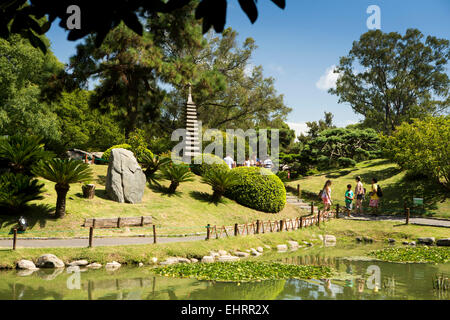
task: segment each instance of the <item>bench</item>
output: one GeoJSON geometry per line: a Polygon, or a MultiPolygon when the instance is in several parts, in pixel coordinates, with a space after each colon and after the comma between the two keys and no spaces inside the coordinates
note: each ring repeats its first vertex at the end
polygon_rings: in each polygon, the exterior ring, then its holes
{"type": "Polygon", "coordinates": [[[151,216],[143,216],[139,217],[129,217],[107,218],[86,218],[82,226],[90,228],[89,237],[89,247],[92,247],[93,243],[93,234],[95,228],[101,228],[105,229],[110,228],[117,228],[133,226],[138,226],[142,227],[146,225],[153,224],[153,242],[156,243],[156,229],[153,223],[151,216]]]}
{"type": "Polygon", "coordinates": [[[107,218],[86,218],[84,222],[83,227],[104,228],[117,228],[133,226],[143,226],[147,225],[152,224],[152,216],[142,216],[140,217],[129,217],[107,218]]]}

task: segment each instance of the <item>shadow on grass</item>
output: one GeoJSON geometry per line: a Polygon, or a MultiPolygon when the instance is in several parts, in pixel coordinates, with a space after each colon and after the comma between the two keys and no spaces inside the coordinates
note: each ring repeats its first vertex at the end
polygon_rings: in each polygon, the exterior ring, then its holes
{"type": "Polygon", "coordinates": [[[213,199],[212,194],[207,193],[207,192],[192,191],[188,194],[190,194],[190,196],[196,200],[208,203],[209,204],[214,204],[217,206],[222,203],[222,204],[225,203],[224,198],[223,196],[220,200],[217,200],[213,199]]]}
{"type": "Polygon", "coordinates": [[[172,192],[169,191],[169,188],[161,185],[155,184],[151,184],[149,183],[148,185],[151,190],[156,193],[158,193],[171,197],[175,196],[179,197],[181,196],[181,192],[178,191],[172,192]]]}
{"type": "Polygon", "coordinates": [[[379,181],[385,180],[390,178],[402,172],[403,171],[399,168],[395,167],[389,167],[382,170],[375,170],[360,174],[361,179],[363,183],[367,184],[371,184],[371,182],[372,178],[376,178],[379,181]]]}
{"type": "Polygon", "coordinates": [[[336,179],[347,175],[354,171],[359,170],[355,168],[355,169],[342,170],[338,171],[330,172],[325,175],[326,178],[332,179],[336,179]]]}
{"type": "Polygon", "coordinates": [[[102,199],[112,201],[108,196],[105,189],[96,189],[95,192],[95,196],[102,199]]]}
{"type": "Polygon", "coordinates": [[[39,204],[32,204],[18,214],[4,215],[0,215],[0,227],[3,228],[11,227],[11,230],[18,225],[18,220],[21,215],[25,217],[28,223],[28,228],[32,228],[38,224],[41,228],[45,228],[47,220],[56,220],[55,214],[55,208],[49,205],[39,204]]]}

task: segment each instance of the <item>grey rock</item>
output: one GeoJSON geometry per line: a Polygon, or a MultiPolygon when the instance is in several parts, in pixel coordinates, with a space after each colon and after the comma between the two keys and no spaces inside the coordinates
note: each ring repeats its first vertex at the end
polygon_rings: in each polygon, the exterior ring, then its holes
{"type": "Polygon", "coordinates": [[[191,263],[197,263],[199,260],[195,258],[192,258],[190,259],[191,263]]]}
{"type": "Polygon", "coordinates": [[[17,269],[33,270],[37,270],[36,266],[33,261],[27,260],[21,259],[23,260],[19,260],[16,265],[17,269]]]}
{"type": "Polygon", "coordinates": [[[210,256],[204,256],[201,261],[203,263],[213,263],[215,261],[214,257],[210,256]]]}
{"type": "Polygon", "coordinates": [[[269,250],[271,250],[271,247],[268,245],[264,245],[265,248],[269,250]]]}
{"type": "Polygon", "coordinates": [[[171,265],[179,263],[179,258],[175,257],[170,257],[168,258],[164,261],[160,262],[159,264],[164,266],[165,265],[171,265]]]}
{"type": "Polygon", "coordinates": [[[394,243],[397,241],[395,239],[389,238],[388,241],[390,243],[394,243]]]}
{"type": "Polygon", "coordinates": [[[214,258],[218,257],[221,255],[217,252],[212,251],[208,254],[214,258]]]}
{"type": "Polygon", "coordinates": [[[324,240],[326,242],[336,242],[336,237],[333,235],[325,235],[324,240]]]}
{"type": "Polygon", "coordinates": [[[37,259],[36,266],[40,268],[64,268],[65,266],[64,262],[52,254],[45,254],[43,255],[42,255],[37,259]]]}
{"type": "Polygon", "coordinates": [[[288,246],[284,244],[280,245],[277,245],[277,250],[281,252],[286,251],[288,250],[288,246]]]}
{"type": "Polygon", "coordinates": [[[443,239],[439,239],[436,241],[436,245],[439,246],[450,246],[450,238],[445,238],[443,239]]]}
{"type": "Polygon", "coordinates": [[[259,246],[259,247],[256,248],[256,251],[260,252],[258,253],[263,253],[264,251],[264,249],[263,248],[259,246]]]}
{"type": "Polygon", "coordinates": [[[146,177],[133,154],[131,151],[119,148],[117,149],[112,149],[109,161],[106,183],[106,192],[110,199],[122,203],[141,203],[146,184],[146,177]]]}
{"type": "Polygon", "coordinates": [[[288,241],[288,244],[291,249],[297,249],[299,246],[298,242],[296,241],[288,241]]]}
{"type": "Polygon", "coordinates": [[[249,257],[249,253],[245,252],[241,252],[237,251],[233,253],[235,254],[234,255],[238,257],[244,257],[242,258],[249,257]]]}
{"type": "Polygon", "coordinates": [[[402,244],[405,245],[409,245],[409,242],[407,241],[402,241],[402,244]]]}
{"type": "Polygon", "coordinates": [[[363,237],[359,236],[354,239],[358,242],[362,242],[363,241],[363,237]]]}
{"type": "Polygon", "coordinates": [[[66,272],[69,273],[81,272],[80,271],[80,267],[78,266],[70,266],[66,268],[66,272]]]}
{"type": "Polygon", "coordinates": [[[433,245],[435,242],[435,238],[433,237],[421,237],[423,238],[418,238],[418,243],[420,244],[433,245]]]}
{"type": "Polygon", "coordinates": [[[70,266],[87,266],[89,264],[87,260],[78,260],[76,261],[71,262],[67,265],[70,266]]]}
{"type": "Polygon", "coordinates": [[[238,261],[239,259],[239,257],[235,256],[231,256],[227,255],[229,256],[220,256],[218,259],[219,262],[231,262],[238,261]]]}
{"type": "Polygon", "coordinates": [[[219,250],[218,253],[220,256],[227,256],[228,254],[228,252],[224,250],[219,250]]]}
{"type": "Polygon", "coordinates": [[[369,237],[363,237],[364,242],[368,243],[372,243],[373,241],[373,239],[369,237]]]}
{"type": "Polygon", "coordinates": [[[92,263],[88,265],[87,264],[87,268],[92,269],[98,269],[102,267],[102,265],[98,263],[92,263]]]}
{"type": "Polygon", "coordinates": [[[187,258],[178,258],[178,261],[176,262],[181,263],[189,263],[187,264],[191,263],[191,260],[187,258]]]}
{"type": "Polygon", "coordinates": [[[138,265],[138,267],[143,267],[144,265],[141,261],[138,265]]]}
{"type": "Polygon", "coordinates": [[[110,262],[105,265],[105,267],[107,270],[111,270],[111,271],[119,269],[121,266],[121,264],[115,261],[111,262],[110,262]]]}
{"type": "Polygon", "coordinates": [[[416,244],[416,242],[414,241],[412,241],[408,244],[411,246],[415,246],[416,244]]]}

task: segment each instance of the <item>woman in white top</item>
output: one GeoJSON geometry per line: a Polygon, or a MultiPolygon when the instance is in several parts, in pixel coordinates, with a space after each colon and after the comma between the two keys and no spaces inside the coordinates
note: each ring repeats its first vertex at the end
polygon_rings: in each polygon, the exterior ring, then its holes
{"type": "Polygon", "coordinates": [[[244,163],[244,166],[249,167],[251,166],[251,163],[248,157],[247,157],[244,163]]]}

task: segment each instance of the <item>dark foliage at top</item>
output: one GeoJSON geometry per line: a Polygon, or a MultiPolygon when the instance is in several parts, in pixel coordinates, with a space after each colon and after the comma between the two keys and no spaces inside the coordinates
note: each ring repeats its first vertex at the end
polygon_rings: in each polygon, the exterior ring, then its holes
{"type": "MultiPolygon", "coordinates": [[[[171,0],[167,1],[159,0],[125,0],[112,2],[108,0],[98,0],[94,1],[88,0],[9,0],[0,5],[0,37],[7,39],[12,34],[19,34],[30,40],[34,47],[39,47],[43,52],[47,51],[45,44],[39,36],[47,32],[56,18],[62,19],[58,26],[67,30],[66,22],[73,12],[66,13],[69,6],[74,5],[79,6],[82,16],[82,29],[74,29],[69,32],[68,39],[74,41],[89,35],[95,35],[95,46],[100,46],[108,33],[123,21],[127,26],[139,35],[143,35],[143,26],[138,18],[145,18],[157,13],[170,13],[190,3],[193,0],[171,0]],[[45,16],[49,19],[43,22],[45,16]]],[[[203,19],[203,32],[206,33],[212,26],[216,32],[223,32],[226,20],[227,0],[200,0],[196,9],[196,19],[203,19]]],[[[239,0],[239,4],[253,24],[256,20],[258,15],[256,0],[239,0]]],[[[284,9],[286,0],[271,0],[279,7],[284,9]]]]}

